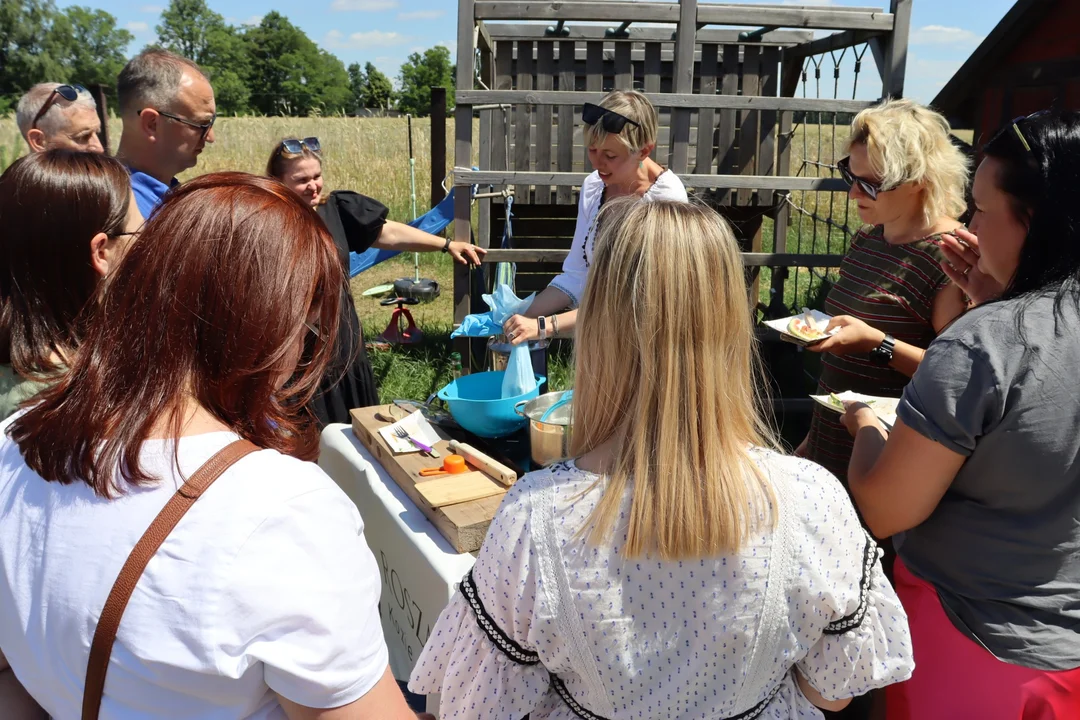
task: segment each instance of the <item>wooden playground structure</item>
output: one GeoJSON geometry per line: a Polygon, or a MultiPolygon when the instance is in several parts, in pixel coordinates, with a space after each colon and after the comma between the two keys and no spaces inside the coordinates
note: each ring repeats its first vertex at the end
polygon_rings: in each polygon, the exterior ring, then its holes
{"type": "MultiPolygon", "coordinates": [[[[889,8],[727,4],[682,0],[672,2],[459,0],[453,183],[461,189],[479,185],[477,244],[489,249],[485,263],[515,262],[517,291],[525,293],[544,288],[567,254],[577,211],[577,187],[592,169],[581,140],[580,107],[615,88],[643,90],[660,112],[660,130],[654,158],[678,174],[690,192],[719,210],[734,225],[756,293],[760,270],[768,268],[771,302],[757,305],[762,314],[781,311],[790,277],[811,293],[816,271],[837,266],[843,252],[827,252],[833,232],[851,235],[844,184],[835,171],[834,159],[823,143],[842,141],[851,115],[887,96],[902,96],[912,0],[889,0],[889,8]],[[801,124],[805,145],[816,131],[819,154],[793,152],[793,137],[801,124]],[[503,248],[507,198],[512,192],[513,236],[503,248]],[[858,86],[866,56],[879,73],[858,86]],[[854,99],[859,90],[873,99],[854,99]],[[480,163],[473,170],[474,148],[480,163]]],[[[454,282],[455,324],[478,309],[478,280],[460,265],[454,282]]],[[[468,192],[456,194],[455,239],[470,241],[472,209],[468,192]]]]}

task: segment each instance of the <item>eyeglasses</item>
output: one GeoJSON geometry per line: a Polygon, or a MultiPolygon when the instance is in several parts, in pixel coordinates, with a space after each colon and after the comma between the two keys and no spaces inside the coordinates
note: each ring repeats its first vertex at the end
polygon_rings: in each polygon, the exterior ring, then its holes
{"type": "Polygon", "coordinates": [[[292,155],[298,155],[302,153],[305,148],[313,153],[321,153],[321,145],[317,137],[308,137],[300,140],[296,139],[286,139],[281,142],[281,148],[283,152],[292,155]]]}
{"type": "Polygon", "coordinates": [[[1013,120],[1011,124],[1014,131],[1024,148],[1029,153],[1034,154],[1032,149],[1028,141],[1022,132],[1019,123],[1028,120],[1047,114],[1049,110],[1041,110],[1025,116],[1018,117],[1013,120]]]}
{"type": "Polygon", "coordinates": [[[850,167],[850,157],[841,158],[837,163],[837,167],[843,180],[850,186],[858,185],[861,190],[873,200],[876,200],[879,193],[886,192],[893,188],[884,188],[881,183],[871,181],[852,174],[850,167]]]}
{"type": "Polygon", "coordinates": [[[64,84],[54,88],[45,102],[34,118],[31,124],[31,129],[36,129],[37,124],[40,120],[48,111],[55,102],[58,96],[69,102],[75,102],[80,94],[89,92],[82,86],[77,84],[73,85],[64,84]]]}
{"type": "MultiPolygon", "coordinates": [[[[162,116],[183,124],[197,129],[201,131],[201,138],[204,140],[216,122],[216,113],[213,114],[208,122],[204,123],[199,123],[192,121],[171,113],[159,110],[155,110],[158,114],[162,116]]],[[[145,107],[139,114],[145,111],[145,107]]]]}
{"type": "Polygon", "coordinates": [[[618,134],[622,131],[627,123],[631,124],[637,127],[641,127],[639,123],[614,111],[592,103],[584,103],[582,113],[582,119],[585,124],[595,125],[598,121],[607,133],[618,134]]]}

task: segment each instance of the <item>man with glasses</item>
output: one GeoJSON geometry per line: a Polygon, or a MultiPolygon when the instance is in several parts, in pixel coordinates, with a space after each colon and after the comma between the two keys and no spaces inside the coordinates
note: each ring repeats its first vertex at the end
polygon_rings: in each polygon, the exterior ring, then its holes
{"type": "Polygon", "coordinates": [[[83,86],[55,83],[40,83],[32,87],[19,101],[16,111],[16,122],[32,153],[51,149],[62,148],[100,153],[105,152],[98,136],[101,129],[96,103],[88,91],[83,86]]]}
{"type": "Polygon", "coordinates": [[[179,182],[176,175],[195,166],[206,144],[214,142],[213,126],[216,118],[216,107],[213,90],[207,78],[194,62],[164,50],[149,48],[128,61],[118,78],[118,103],[123,129],[117,156],[131,171],[133,189],[141,213],[148,218],[168,189],[179,182]]]}

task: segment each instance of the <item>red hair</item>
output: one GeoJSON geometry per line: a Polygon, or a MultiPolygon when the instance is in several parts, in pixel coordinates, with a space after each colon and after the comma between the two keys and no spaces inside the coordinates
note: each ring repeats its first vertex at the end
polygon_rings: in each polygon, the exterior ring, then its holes
{"type": "Polygon", "coordinates": [[[241,173],[214,173],[172,189],[113,274],[67,375],[9,429],[30,467],[48,481],[88,483],[100,497],[113,495],[117,468],[126,482],[136,485],[154,481],[139,466],[140,446],[161,418],[171,419],[174,437],[179,436],[184,402],[188,396],[241,436],[260,446],[310,460],[317,456],[319,436],[316,423],[306,408],[328,363],[338,331],[341,299],[347,280],[337,249],[323,222],[303,201],[278,181],[241,173]],[[311,315],[317,313],[320,328],[307,349],[309,362],[297,368],[286,367],[311,315]],[[281,378],[296,372],[291,381],[281,388],[281,378]]]}

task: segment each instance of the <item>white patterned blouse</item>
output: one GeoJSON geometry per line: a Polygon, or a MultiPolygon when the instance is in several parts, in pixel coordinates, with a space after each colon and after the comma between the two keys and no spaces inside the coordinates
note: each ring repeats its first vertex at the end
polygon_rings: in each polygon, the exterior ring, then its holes
{"type": "MultiPolygon", "coordinates": [[[[863,530],[847,495],[835,477],[816,464],[757,449],[753,457],[772,483],[777,500],[774,527],[765,524],[736,554],[673,562],[646,557],[626,558],[619,552],[626,535],[623,520],[608,543],[594,547],[579,533],[603,492],[596,476],[566,462],[525,476],[510,490],[495,517],[475,565],[439,619],[412,674],[409,689],[419,693],[441,693],[441,719],[553,720],[654,718],[779,719],[822,717],[798,689],[792,671],[795,666],[826,699],[849,697],[908,678],[914,666],[906,615],[881,569],[877,546],[863,530]]],[[[627,492],[621,518],[630,508],[627,492]]]]}

